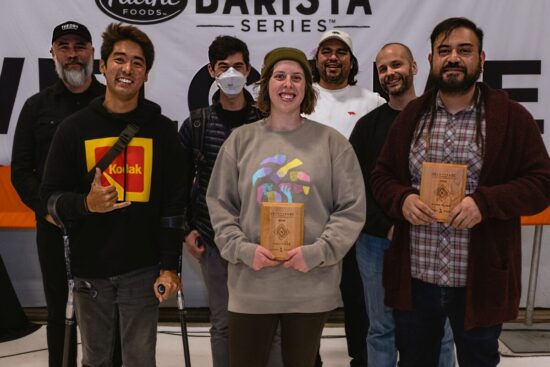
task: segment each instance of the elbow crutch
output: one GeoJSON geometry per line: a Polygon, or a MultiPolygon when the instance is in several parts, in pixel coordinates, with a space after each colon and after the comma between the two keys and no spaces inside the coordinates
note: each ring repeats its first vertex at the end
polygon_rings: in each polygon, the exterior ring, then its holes
{"type": "Polygon", "coordinates": [[[63,354],[62,367],[69,367],[69,362],[70,344],[75,321],[74,318],[74,281],[71,269],[69,231],[68,226],[63,223],[57,212],[56,205],[61,193],[57,193],[52,195],[49,199],[47,205],[47,210],[62,231],[62,235],[64,247],[65,266],[68,288],[67,300],[65,314],[65,328],[63,354]]]}
{"type": "MultiPolygon", "coordinates": [[[[177,304],[180,321],[180,325],[184,355],[185,367],[191,367],[190,353],[188,336],[186,314],[185,304],[183,292],[181,286],[177,293],[177,304]]],[[[180,280],[180,283],[183,284],[181,276],[182,262],[182,255],[180,255],[178,261],[177,275],[180,280]]],[[[164,285],[160,284],[157,289],[162,295],[165,291],[164,285]]]]}
{"type": "MultiPolygon", "coordinates": [[[[185,364],[185,367],[191,367],[190,352],[187,328],[186,313],[184,297],[181,286],[177,293],[177,304],[180,321],[181,332],[185,364]]],[[[185,230],[186,228],[184,215],[179,215],[175,216],[162,218],[161,225],[164,228],[180,229],[185,230]]],[[[178,260],[177,275],[180,280],[180,283],[183,284],[182,277],[182,253],[180,253],[178,260]]],[[[157,289],[161,295],[165,292],[164,285],[160,284],[157,289]]]]}
{"type": "MultiPolygon", "coordinates": [[[[185,367],[191,367],[190,352],[186,316],[187,312],[185,308],[185,302],[182,288],[181,286],[179,290],[178,288],[177,297],[178,310],[180,321],[180,325],[182,337],[183,349],[184,353],[185,367]]],[[[182,256],[181,254],[178,261],[178,269],[177,274],[180,279],[180,283],[183,284],[182,275],[181,277],[182,269],[182,256]]]]}

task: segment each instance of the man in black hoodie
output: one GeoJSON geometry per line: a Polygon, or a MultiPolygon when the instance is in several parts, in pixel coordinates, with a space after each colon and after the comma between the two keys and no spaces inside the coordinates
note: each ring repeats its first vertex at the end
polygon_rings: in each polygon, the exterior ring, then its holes
{"type": "Polygon", "coordinates": [[[163,115],[158,105],[140,97],[140,91],[147,78],[154,59],[154,48],[149,38],[136,27],[111,24],[103,34],[100,69],[106,80],[107,87],[105,95],[92,101],[88,107],[64,120],[55,135],[47,161],[40,197],[65,225],[70,224],[72,270],[75,277],[75,300],[77,320],[80,326],[83,348],[83,365],[106,365],[113,351],[115,323],[119,323],[123,362],[127,366],[155,366],[156,331],[158,316],[158,304],[180,289],[180,281],[176,274],[177,260],[181,250],[182,231],[170,225],[183,215],[185,183],[181,167],[186,165],[178,139],[175,124],[163,115]],[[139,132],[103,172],[94,167],[116,141],[122,131],[130,122],[139,126],[139,132]],[[161,295],[157,289],[162,284],[167,291],[161,295]]]}

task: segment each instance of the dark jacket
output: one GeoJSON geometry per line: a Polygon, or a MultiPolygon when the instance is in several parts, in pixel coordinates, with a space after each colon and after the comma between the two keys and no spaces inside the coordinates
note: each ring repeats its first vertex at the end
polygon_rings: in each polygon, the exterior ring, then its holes
{"type": "Polygon", "coordinates": [[[384,212],[375,200],[370,183],[371,172],[374,168],[377,159],[384,144],[391,125],[400,111],[392,109],[387,102],[370,112],[358,120],[352,132],[349,140],[353,147],[358,159],[362,171],[365,184],[367,203],[367,220],[362,231],[370,235],[380,237],[386,239],[393,222],[384,212]]]}
{"type": "MultiPolygon", "coordinates": [[[[486,136],[485,153],[477,190],[471,195],[482,215],[482,222],[471,229],[468,262],[466,294],[465,329],[503,323],[516,317],[521,294],[521,239],[520,216],[534,214],[543,210],[550,204],[550,160],[539,130],[531,115],[519,104],[509,99],[505,92],[492,89],[480,82],[479,87],[485,99],[486,136]]],[[[402,206],[405,198],[410,194],[419,192],[411,187],[408,160],[410,147],[416,124],[430,99],[425,95],[409,103],[395,121],[372,175],[371,183],[374,194],[382,208],[397,221],[392,242],[385,255],[383,280],[386,304],[396,309],[411,310],[410,225],[403,217],[402,206]]]]}
{"type": "MultiPolygon", "coordinates": [[[[191,205],[187,208],[186,233],[193,229],[197,229],[203,242],[217,249],[214,240],[214,234],[206,202],[206,193],[215,161],[222,145],[236,126],[222,120],[222,109],[219,99],[219,90],[213,97],[213,103],[205,109],[206,119],[203,132],[202,149],[196,146],[200,139],[194,139],[193,134],[201,130],[193,129],[191,119],[187,118],[182,125],[179,132],[182,142],[188,156],[192,155],[194,159],[192,164],[191,171],[185,175],[189,186],[193,185],[193,193],[188,192],[188,201],[191,205]],[[205,157],[197,162],[197,154],[201,154],[205,157]]],[[[262,119],[261,113],[253,105],[254,101],[251,95],[245,90],[245,97],[247,102],[244,113],[246,117],[238,126],[262,119]]]]}
{"type": "MultiPolygon", "coordinates": [[[[162,115],[159,106],[146,100],[141,100],[137,108],[131,112],[123,114],[111,114],[103,107],[103,96],[91,102],[89,106],[65,119],[58,129],[51,146],[41,188],[41,198],[44,204],[55,193],[62,193],[57,202],[56,208],[62,220],[71,224],[71,255],[74,275],[84,277],[109,277],[160,263],[163,269],[175,269],[181,248],[182,231],[161,226],[162,218],[183,215],[185,205],[183,192],[186,191],[182,168],[186,163],[178,137],[175,123],[162,115]],[[106,213],[89,213],[85,205],[85,199],[90,189],[91,180],[87,173],[116,141],[119,135],[129,122],[139,125],[141,129],[122,153],[113,161],[103,174],[117,189],[120,201],[132,201],[131,206],[106,213]]],[[[105,178],[103,184],[109,184],[105,178]]]]}
{"type": "Polygon", "coordinates": [[[23,202],[34,211],[38,220],[44,220],[46,213],[45,209],[40,204],[39,187],[44,170],[46,159],[55,131],[63,119],[87,106],[89,102],[98,96],[103,95],[105,91],[105,86],[101,84],[93,77],[92,83],[88,89],[82,93],[75,94],[68,90],[60,79],[54,84],[27,99],[20,113],[15,133],[13,144],[11,167],[11,179],[14,187],[23,202]]]}

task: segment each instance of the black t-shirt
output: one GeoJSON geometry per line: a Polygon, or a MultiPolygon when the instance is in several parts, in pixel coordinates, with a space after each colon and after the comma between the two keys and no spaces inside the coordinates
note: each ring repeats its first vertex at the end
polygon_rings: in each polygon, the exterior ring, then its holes
{"type": "Polygon", "coordinates": [[[365,183],[367,202],[367,219],[363,231],[371,235],[385,238],[389,230],[393,224],[392,220],[386,215],[378,205],[370,187],[370,177],[383,146],[391,126],[400,111],[392,109],[387,102],[359,119],[350,137],[350,141],[355,151],[363,173],[365,183]]]}
{"type": "Polygon", "coordinates": [[[222,109],[224,108],[219,108],[219,113],[222,121],[228,123],[231,130],[243,125],[243,121],[246,121],[248,116],[249,106],[245,105],[243,109],[236,111],[231,111],[222,109]]]}

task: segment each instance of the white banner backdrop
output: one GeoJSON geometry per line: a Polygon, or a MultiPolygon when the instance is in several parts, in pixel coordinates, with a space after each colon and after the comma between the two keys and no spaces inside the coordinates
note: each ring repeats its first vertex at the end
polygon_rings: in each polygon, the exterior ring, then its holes
{"type": "MultiPolygon", "coordinates": [[[[99,58],[102,32],[109,23],[116,21],[135,22],[148,34],[155,44],[156,58],[146,86],[146,97],[160,104],[165,115],[181,123],[189,114],[188,96],[197,97],[207,104],[207,97],[203,96],[210,86],[200,85],[190,89],[191,81],[208,61],[207,50],[212,40],[221,33],[236,36],[248,44],[253,68],[260,70],[264,54],[276,46],[296,46],[312,57],[322,31],[337,27],[351,34],[354,45],[354,52],[360,63],[359,85],[373,90],[373,60],[381,46],[389,42],[402,42],[411,48],[419,66],[415,84],[418,95],[423,91],[429,68],[427,57],[430,50],[429,34],[435,25],[446,17],[465,16],[477,23],[485,32],[484,47],[488,61],[483,78],[500,85],[521,101],[547,131],[542,135],[548,148],[550,143],[550,34],[545,31],[550,14],[550,1],[544,0],[471,0],[451,1],[423,0],[153,0],[0,0],[0,165],[10,165],[13,135],[19,113],[25,100],[40,89],[41,74],[51,74],[53,68],[43,62],[50,59],[51,34],[54,26],[70,19],[84,24],[90,29],[95,47],[95,59],[99,58]]],[[[550,279],[550,256],[543,252],[537,305],[550,307],[550,284],[543,279],[550,279]]],[[[524,229],[524,269],[523,284],[527,284],[532,228],[524,229]]],[[[550,242],[546,233],[543,244],[550,242]]]]}
{"type": "MultiPolygon", "coordinates": [[[[1,0],[0,5],[0,56],[3,62],[0,88],[0,164],[9,164],[14,130],[21,107],[27,98],[39,90],[39,59],[50,59],[51,34],[54,26],[70,19],[84,24],[90,29],[96,50],[94,58],[98,59],[102,32],[111,21],[143,15],[140,26],[153,40],[156,50],[156,59],[146,87],[146,97],[160,104],[165,114],[181,123],[189,112],[187,100],[189,94],[201,94],[206,86],[189,90],[192,79],[207,62],[207,48],[216,35],[227,34],[236,36],[248,43],[253,67],[260,71],[264,54],[276,46],[291,46],[299,48],[312,56],[322,31],[337,27],[352,34],[355,54],[360,63],[359,85],[373,89],[373,62],[377,52],[383,44],[395,41],[405,43],[411,47],[419,66],[419,73],[416,79],[417,92],[422,92],[428,72],[429,35],[435,24],[450,16],[465,16],[477,23],[486,33],[484,47],[488,60],[498,62],[486,68],[487,72],[492,71],[493,79],[502,80],[502,88],[522,88],[518,97],[533,101],[523,103],[536,119],[550,121],[550,104],[546,103],[550,95],[550,42],[545,37],[546,22],[550,15],[550,2],[543,0],[520,2],[516,0],[464,0],[455,2],[431,0],[274,0],[59,0],[53,1],[31,0],[1,0]],[[22,62],[19,83],[17,67],[22,62]],[[515,61],[506,64],[501,61],[515,61]]],[[[550,147],[550,133],[542,135],[550,147]]]]}

